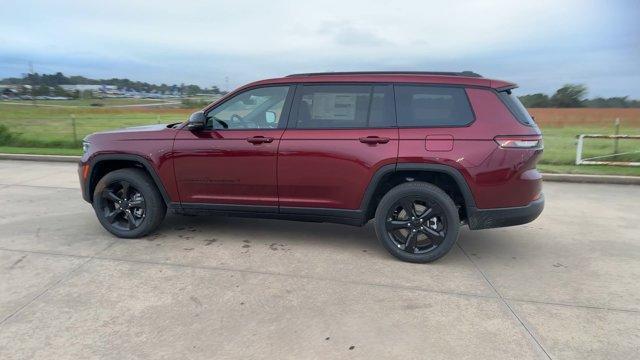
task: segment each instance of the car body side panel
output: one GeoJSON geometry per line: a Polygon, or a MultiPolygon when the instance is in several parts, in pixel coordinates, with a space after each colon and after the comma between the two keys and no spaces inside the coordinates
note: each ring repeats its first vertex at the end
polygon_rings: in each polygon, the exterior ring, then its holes
{"type": "Polygon", "coordinates": [[[500,148],[493,138],[498,135],[539,135],[539,129],[520,124],[499,99],[495,91],[488,89],[469,88],[466,90],[475,115],[475,121],[468,126],[423,128],[401,128],[399,132],[400,141],[398,163],[425,163],[446,165],[456,169],[462,174],[469,185],[478,208],[497,208],[523,206],[538,198],[541,190],[541,178],[535,169],[536,162],[542,150],[510,149],[500,148]],[[428,151],[424,143],[431,138],[436,140],[440,137],[447,138],[450,134],[454,139],[452,148],[433,146],[432,149],[445,148],[447,151],[428,151]]]}
{"type": "Polygon", "coordinates": [[[174,175],[172,152],[174,138],[179,130],[169,128],[165,125],[154,125],[89,135],[86,140],[90,143],[90,152],[82,156],[80,164],[88,164],[95,165],[100,158],[114,160],[121,158],[125,160],[133,160],[125,155],[131,155],[144,159],[162,182],[170,201],[176,202],[180,199],[174,175]]]}
{"type": "Polygon", "coordinates": [[[180,131],[176,138],[174,148],[175,178],[179,188],[182,203],[232,204],[270,206],[277,206],[276,170],[277,150],[283,129],[257,129],[255,130],[228,130],[191,132],[186,130],[180,131]],[[257,136],[272,138],[270,143],[251,144],[246,139],[257,136]]]}
{"type": "Polygon", "coordinates": [[[287,129],[281,140],[278,158],[278,188],[280,207],[303,207],[359,209],[364,192],[376,171],[386,164],[395,164],[398,150],[398,128],[393,128],[381,129],[315,129],[311,130],[295,129],[287,129]],[[389,142],[382,144],[367,144],[360,142],[359,137],[375,136],[388,138],[389,142]]]}

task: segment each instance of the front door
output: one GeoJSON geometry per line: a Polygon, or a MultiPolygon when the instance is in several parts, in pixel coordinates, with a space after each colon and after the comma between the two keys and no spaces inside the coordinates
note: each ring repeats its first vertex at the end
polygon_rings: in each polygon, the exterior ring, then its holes
{"type": "Polygon", "coordinates": [[[175,175],[182,204],[224,204],[264,206],[277,211],[278,204],[276,174],[277,151],[286,121],[287,107],[290,100],[290,86],[284,86],[266,86],[243,91],[211,109],[206,114],[208,120],[206,128],[200,131],[183,130],[177,135],[174,145],[174,157],[175,175]]]}

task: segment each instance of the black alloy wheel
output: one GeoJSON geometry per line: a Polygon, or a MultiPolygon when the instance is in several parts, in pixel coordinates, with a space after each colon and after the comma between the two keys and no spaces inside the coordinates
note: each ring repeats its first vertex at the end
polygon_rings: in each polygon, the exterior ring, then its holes
{"type": "Polygon", "coordinates": [[[414,196],[400,199],[393,205],[389,209],[386,219],[386,228],[389,236],[399,249],[412,254],[423,254],[432,251],[442,244],[446,236],[447,228],[447,221],[442,209],[436,202],[414,196]]]}
{"type": "Polygon", "coordinates": [[[114,227],[121,230],[133,230],[139,227],[144,220],[146,213],[146,204],[143,196],[138,189],[133,186],[126,180],[122,180],[111,184],[103,190],[101,195],[104,200],[102,204],[103,217],[114,227]]]}
{"type": "Polygon", "coordinates": [[[394,256],[404,261],[419,263],[424,263],[436,260],[448,253],[457,240],[460,226],[460,220],[458,208],[449,195],[435,185],[424,182],[413,181],[401,184],[391,189],[383,196],[378,205],[375,216],[375,227],[376,233],[383,246],[394,256]]]}
{"type": "Polygon", "coordinates": [[[123,238],[136,238],[144,236],[157,228],[166,215],[166,205],[158,189],[152,179],[142,169],[134,168],[126,168],[113,171],[103,176],[95,186],[93,198],[93,206],[98,219],[105,229],[117,236],[123,238]]]}

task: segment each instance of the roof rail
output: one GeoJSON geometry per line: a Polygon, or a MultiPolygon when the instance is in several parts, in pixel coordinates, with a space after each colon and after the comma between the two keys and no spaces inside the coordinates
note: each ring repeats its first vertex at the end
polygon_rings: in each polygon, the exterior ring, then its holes
{"type": "Polygon", "coordinates": [[[291,74],[286,76],[287,77],[317,76],[346,75],[430,75],[453,76],[478,77],[482,77],[481,75],[476,73],[472,71],[452,72],[421,71],[355,71],[351,72],[327,72],[309,73],[305,73],[291,74]]]}

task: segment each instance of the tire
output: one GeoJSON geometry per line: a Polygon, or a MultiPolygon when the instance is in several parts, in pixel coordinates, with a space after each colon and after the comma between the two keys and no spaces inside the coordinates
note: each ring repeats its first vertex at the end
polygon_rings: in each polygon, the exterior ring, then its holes
{"type": "Polygon", "coordinates": [[[375,228],[377,237],[389,253],[401,260],[416,263],[425,263],[435,261],[448,253],[457,240],[459,234],[460,222],[457,207],[449,196],[438,187],[428,183],[420,182],[409,182],[397,186],[385,194],[378,205],[375,216],[375,228]]]}
{"type": "Polygon", "coordinates": [[[166,214],[166,206],[155,184],[144,171],[134,168],[127,168],[110,172],[100,179],[94,190],[93,206],[98,219],[104,228],[116,236],[122,238],[136,238],[143,237],[157,228],[163,220],[166,214]]]}

